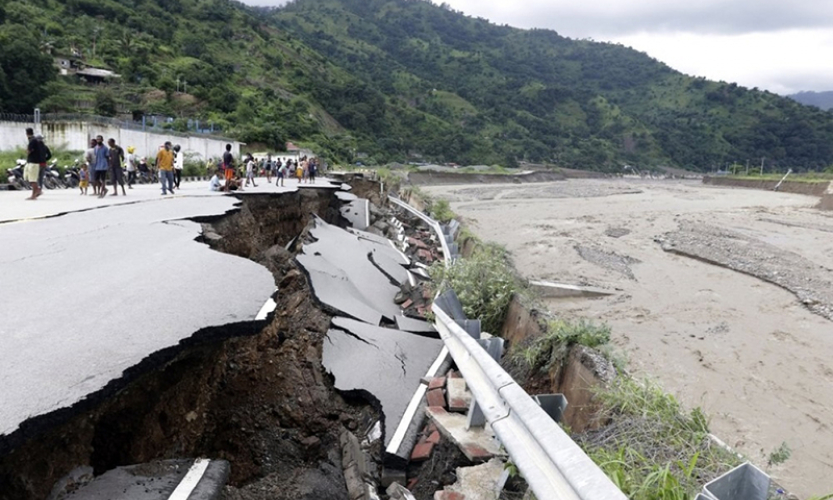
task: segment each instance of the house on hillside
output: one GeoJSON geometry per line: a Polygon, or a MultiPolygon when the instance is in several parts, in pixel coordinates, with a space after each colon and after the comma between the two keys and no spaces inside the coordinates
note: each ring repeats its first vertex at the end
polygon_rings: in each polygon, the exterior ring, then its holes
{"type": "Polygon", "coordinates": [[[71,56],[61,55],[53,57],[53,64],[58,68],[59,74],[66,76],[73,75],[85,82],[92,83],[101,83],[111,80],[120,78],[120,76],[111,70],[89,66],[84,63],[82,58],[74,55],[71,56]]]}

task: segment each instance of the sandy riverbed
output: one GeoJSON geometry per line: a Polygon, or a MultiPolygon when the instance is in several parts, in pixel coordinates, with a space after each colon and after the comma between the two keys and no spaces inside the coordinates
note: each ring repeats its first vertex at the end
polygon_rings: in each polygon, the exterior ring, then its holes
{"type": "MultiPolygon", "coordinates": [[[[574,180],[544,184],[444,186],[422,187],[432,195],[445,198],[482,238],[505,245],[512,253],[517,268],[526,277],[602,287],[617,291],[612,297],[589,300],[551,300],[548,305],[554,313],[569,317],[588,317],[611,325],[615,342],[627,353],[632,371],[657,378],[667,390],[678,395],[688,407],[701,406],[712,415],[712,432],[764,467],[768,455],[784,441],[794,450],[787,463],[769,469],[774,478],[802,497],[832,492],[833,484],[833,322],[808,310],[798,297],[808,290],[790,291],[754,276],[780,272],[785,262],[800,261],[802,270],[788,278],[800,288],[822,287],[833,279],[833,214],[813,210],[818,198],[762,191],[708,187],[695,182],[618,180],[574,180]],[[743,268],[745,274],[707,261],[713,244],[729,264],[743,268]],[[694,256],[667,251],[668,241],[681,241],[694,256]]],[[[813,297],[830,297],[830,289],[818,289],[813,297]]]]}

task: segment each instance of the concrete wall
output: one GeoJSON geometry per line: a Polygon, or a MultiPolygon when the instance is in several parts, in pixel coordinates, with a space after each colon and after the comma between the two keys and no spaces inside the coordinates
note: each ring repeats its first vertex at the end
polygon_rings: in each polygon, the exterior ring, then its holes
{"type": "MultiPolygon", "coordinates": [[[[139,156],[155,157],[158,148],[168,141],[180,145],[185,153],[197,155],[202,160],[221,157],[227,143],[232,143],[234,155],[239,157],[241,143],[202,135],[184,136],[147,131],[124,129],[111,125],[92,122],[60,122],[43,122],[40,130],[51,149],[62,148],[81,151],[86,149],[90,139],[101,134],[105,139],[114,138],[118,144],[126,150],[128,146],[134,146],[139,156]]],[[[26,146],[25,128],[34,126],[32,124],[0,121],[0,151],[12,150],[26,146]]]]}
{"type": "MultiPolygon", "coordinates": [[[[718,177],[713,177],[707,176],[703,178],[703,183],[706,184],[733,187],[739,187],[766,190],[773,190],[779,181],[769,180],[741,179],[718,177]]],[[[822,196],[827,189],[829,184],[825,182],[815,183],[791,181],[787,180],[780,186],[779,191],[783,192],[816,196],[822,196]]]]}

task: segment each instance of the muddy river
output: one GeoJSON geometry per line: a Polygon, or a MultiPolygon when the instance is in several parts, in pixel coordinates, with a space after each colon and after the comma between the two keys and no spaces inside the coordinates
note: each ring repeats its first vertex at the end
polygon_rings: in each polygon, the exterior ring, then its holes
{"type": "Polygon", "coordinates": [[[833,484],[833,323],[818,312],[832,307],[827,301],[833,276],[833,215],[813,209],[819,198],[754,190],[708,187],[694,181],[574,180],[541,184],[471,185],[421,187],[432,195],[446,199],[480,237],[506,246],[524,277],[606,288],[615,294],[599,299],[552,299],[546,304],[557,316],[590,318],[611,325],[615,342],[627,356],[631,372],[654,378],[689,407],[702,406],[711,416],[711,432],[764,468],[777,480],[801,497],[831,493],[833,484]],[[697,247],[692,255],[668,251],[668,243],[685,227],[684,241],[697,247]],[[784,464],[767,466],[768,456],[784,442],[792,449],[792,455],[784,464]],[[775,284],[786,265],[791,270],[789,288],[775,284]],[[726,264],[708,254],[712,248],[719,249],[726,264]]]}

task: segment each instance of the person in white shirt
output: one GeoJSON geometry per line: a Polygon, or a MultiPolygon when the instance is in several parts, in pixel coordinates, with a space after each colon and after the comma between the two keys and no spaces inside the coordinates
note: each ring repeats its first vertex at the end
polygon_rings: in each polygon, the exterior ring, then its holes
{"type": "Polygon", "coordinates": [[[210,180],[210,191],[214,192],[221,191],[223,186],[219,179],[218,175],[215,173],[213,177],[210,180]]]}
{"type": "Polygon", "coordinates": [[[183,170],[184,166],[184,155],[181,149],[180,145],[176,144],[173,149],[175,154],[174,165],[174,183],[177,190],[181,189],[180,188],[180,184],[183,170]]]}
{"type": "Polygon", "coordinates": [[[125,159],[126,167],[128,178],[127,180],[128,188],[133,189],[132,185],[136,182],[137,158],[135,154],[135,147],[130,146],[126,149],[128,153],[125,159]]]}
{"type": "Polygon", "coordinates": [[[246,179],[245,186],[248,186],[251,180],[253,187],[257,187],[254,180],[255,172],[255,163],[253,157],[249,155],[246,165],[246,179]]]}

